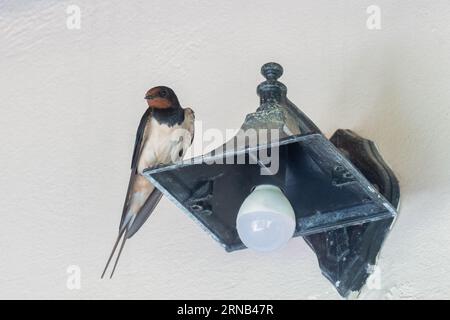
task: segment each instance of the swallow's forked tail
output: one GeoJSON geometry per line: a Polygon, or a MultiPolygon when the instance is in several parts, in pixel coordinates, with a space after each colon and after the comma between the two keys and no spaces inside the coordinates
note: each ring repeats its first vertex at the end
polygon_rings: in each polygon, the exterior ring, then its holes
{"type": "Polygon", "coordinates": [[[113,269],[110,276],[111,279],[113,275],[117,265],[122,251],[124,246],[127,239],[128,229],[129,224],[127,224],[120,231],[117,238],[111,253],[109,257],[103,272],[101,276],[101,278],[103,278],[114,254],[121,239],[123,238],[119,251],[114,264],[113,269]]]}

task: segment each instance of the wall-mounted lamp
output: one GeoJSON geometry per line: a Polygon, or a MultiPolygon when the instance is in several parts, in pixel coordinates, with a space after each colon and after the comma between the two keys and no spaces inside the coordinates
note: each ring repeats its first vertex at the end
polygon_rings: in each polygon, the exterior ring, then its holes
{"type": "Polygon", "coordinates": [[[148,170],[143,173],[170,199],[192,217],[229,252],[247,247],[261,251],[269,251],[280,247],[293,236],[302,236],[317,255],[322,272],[333,284],[342,296],[348,296],[351,291],[359,291],[364,284],[375,261],[384,239],[395,217],[399,196],[399,185],[393,173],[385,163],[372,142],[362,138],[348,130],[338,130],[329,141],[307,116],[286,98],[287,87],[277,80],[283,73],[282,67],[275,63],[267,63],[262,68],[262,73],[267,80],[260,84],[257,89],[261,104],[255,113],[249,114],[236,137],[211,153],[177,164],[148,170]]]}

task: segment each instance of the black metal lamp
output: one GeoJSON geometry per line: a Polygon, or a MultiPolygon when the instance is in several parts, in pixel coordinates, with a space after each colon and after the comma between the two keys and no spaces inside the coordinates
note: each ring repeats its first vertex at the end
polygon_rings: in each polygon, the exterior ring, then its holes
{"type": "Polygon", "coordinates": [[[274,236],[274,242],[293,236],[302,236],[317,255],[322,272],[333,284],[342,296],[347,296],[353,291],[359,291],[365,282],[375,261],[384,239],[395,217],[399,198],[399,184],[393,173],[385,163],[372,142],[362,138],[349,130],[337,130],[329,141],[309,118],[287,99],[287,87],[277,80],[283,73],[282,67],[275,63],[266,63],[261,71],[266,80],[258,86],[257,92],[260,97],[260,105],[256,112],[248,115],[238,134],[224,145],[208,154],[172,165],[147,170],[143,173],[171,200],[196,221],[228,251],[243,249],[252,244],[252,239],[245,239],[244,230],[249,227],[257,234],[258,223],[262,221],[263,239],[255,237],[255,242],[268,239],[264,235],[274,236]],[[259,221],[251,215],[245,215],[250,221],[239,220],[242,215],[254,209],[256,216],[269,214],[259,221]]]}

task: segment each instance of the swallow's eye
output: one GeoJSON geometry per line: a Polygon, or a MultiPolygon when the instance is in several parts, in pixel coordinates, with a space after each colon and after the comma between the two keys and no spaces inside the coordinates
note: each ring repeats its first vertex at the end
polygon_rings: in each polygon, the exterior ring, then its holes
{"type": "Polygon", "coordinates": [[[167,91],[163,89],[163,91],[162,89],[159,93],[160,97],[164,97],[163,98],[167,96],[167,91]]]}

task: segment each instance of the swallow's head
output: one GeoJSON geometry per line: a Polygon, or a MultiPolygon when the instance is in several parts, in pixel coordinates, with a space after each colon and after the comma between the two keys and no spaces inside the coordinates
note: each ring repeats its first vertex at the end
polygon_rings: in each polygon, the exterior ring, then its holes
{"type": "Polygon", "coordinates": [[[179,105],[178,99],[175,93],[171,88],[163,86],[159,86],[151,89],[146,92],[145,98],[150,108],[159,109],[167,109],[180,106],[179,105]]]}

